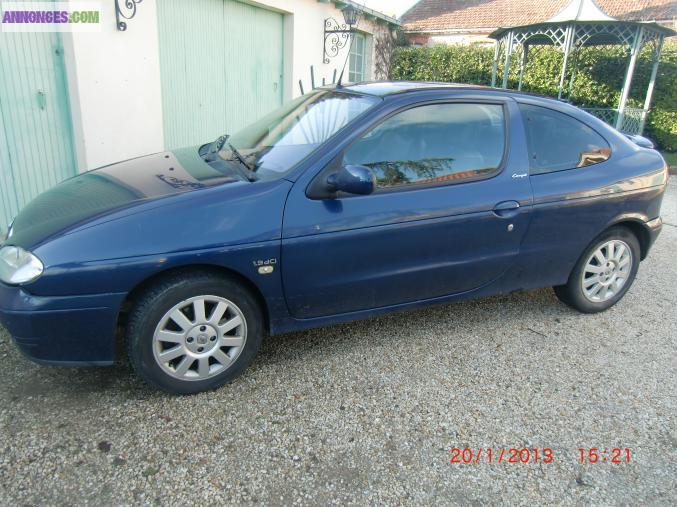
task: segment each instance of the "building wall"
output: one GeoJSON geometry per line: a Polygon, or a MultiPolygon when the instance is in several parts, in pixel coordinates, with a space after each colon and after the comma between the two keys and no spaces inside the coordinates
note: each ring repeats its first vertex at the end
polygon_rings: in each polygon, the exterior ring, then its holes
{"type": "Polygon", "coordinates": [[[489,38],[489,32],[485,33],[459,33],[444,35],[431,35],[428,41],[428,45],[445,44],[484,45],[493,46],[495,41],[489,38]]]}
{"type": "MultiPolygon", "coordinates": [[[[310,66],[314,67],[316,84],[321,85],[323,77],[330,84],[335,69],[339,74],[348,54],[348,47],[340,51],[339,55],[331,59],[329,64],[323,63],[324,26],[326,18],[333,18],[343,24],[343,16],[340,10],[331,2],[321,3],[316,0],[260,0],[255,4],[275,9],[285,13],[285,33],[287,40],[285,44],[285,60],[286,64],[285,81],[285,98],[290,99],[300,94],[299,80],[303,81],[305,90],[308,90],[310,83],[310,66]]],[[[357,29],[371,36],[379,28],[377,23],[361,17],[357,29]]],[[[373,62],[373,57],[368,60],[373,62]]]]}
{"type": "MultiPolygon", "coordinates": [[[[115,24],[114,1],[100,3],[103,20],[100,33],[82,33],[64,34],[64,46],[74,133],[74,141],[79,171],[88,170],[122,160],[164,150],[161,84],[156,3],[152,1],[139,2],[136,16],[128,22],[128,29],[124,32],[118,31],[115,24]]],[[[284,99],[288,100],[300,94],[299,79],[303,82],[306,91],[310,89],[310,66],[314,67],[316,85],[321,85],[323,77],[330,84],[335,68],[339,74],[348,54],[347,46],[327,64],[323,63],[324,19],[332,17],[342,23],[343,15],[332,2],[325,3],[314,0],[260,0],[252,4],[284,13],[285,32],[284,51],[284,99]]],[[[357,28],[370,36],[385,25],[362,16],[357,28]]],[[[366,72],[369,77],[373,76],[374,44],[370,41],[368,45],[372,53],[367,60],[372,68],[366,72]]]]}
{"type": "Polygon", "coordinates": [[[418,46],[426,46],[459,44],[470,45],[493,45],[495,41],[488,36],[493,30],[491,29],[482,30],[462,31],[431,33],[405,33],[409,43],[418,46]]]}
{"type": "Polygon", "coordinates": [[[140,3],[136,15],[128,24],[129,28],[124,32],[116,30],[114,1],[100,2],[102,24],[100,33],[64,33],[64,48],[72,114],[74,142],[79,171],[83,171],[109,164],[113,162],[163,150],[164,145],[156,5],[153,1],[140,3]]]}

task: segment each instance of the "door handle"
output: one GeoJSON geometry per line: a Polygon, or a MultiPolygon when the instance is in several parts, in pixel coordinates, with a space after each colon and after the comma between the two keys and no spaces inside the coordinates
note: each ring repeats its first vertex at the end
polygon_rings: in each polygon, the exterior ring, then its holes
{"type": "Polygon", "coordinates": [[[521,205],[516,201],[504,201],[495,205],[493,212],[496,216],[503,218],[509,218],[516,215],[519,211],[521,205]]]}

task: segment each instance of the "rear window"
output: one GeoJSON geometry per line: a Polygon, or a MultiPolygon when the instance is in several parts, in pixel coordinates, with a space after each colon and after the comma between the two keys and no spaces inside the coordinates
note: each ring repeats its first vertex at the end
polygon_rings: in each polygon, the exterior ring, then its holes
{"type": "Polygon", "coordinates": [[[608,159],[611,153],[609,144],[594,130],[582,122],[570,116],[548,108],[523,104],[519,104],[524,119],[528,146],[530,166],[530,174],[535,175],[583,167],[599,163],[608,159]]]}

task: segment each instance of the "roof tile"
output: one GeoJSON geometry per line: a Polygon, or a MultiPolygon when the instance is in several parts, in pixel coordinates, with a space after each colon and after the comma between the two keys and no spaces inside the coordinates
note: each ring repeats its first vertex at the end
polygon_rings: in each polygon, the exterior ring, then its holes
{"type": "MultiPolygon", "coordinates": [[[[498,27],[519,26],[544,21],[557,13],[567,5],[569,0],[421,0],[403,16],[403,28],[407,31],[433,31],[449,29],[482,28],[493,29],[498,27]]],[[[626,21],[663,21],[677,19],[677,0],[596,0],[597,5],[610,16],[626,21]]]]}

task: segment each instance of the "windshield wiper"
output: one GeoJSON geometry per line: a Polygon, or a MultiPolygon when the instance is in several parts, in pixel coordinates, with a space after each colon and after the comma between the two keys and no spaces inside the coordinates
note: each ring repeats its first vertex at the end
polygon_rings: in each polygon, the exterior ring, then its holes
{"type": "Polygon", "coordinates": [[[226,134],[221,136],[211,143],[210,143],[207,151],[204,155],[204,160],[209,163],[216,161],[219,157],[218,154],[224,147],[227,144],[236,160],[242,165],[243,169],[241,172],[242,176],[249,181],[255,181],[259,178],[255,175],[255,170],[247,162],[245,157],[241,155],[237,149],[230,143],[228,143],[230,136],[226,134]]]}
{"type": "Polygon", "coordinates": [[[227,144],[236,159],[246,168],[246,174],[247,178],[251,181],[256,181],[257,177],[255,173],[255,168],[253,168],[249,165],[244,156],[230,143],[227,144]]]}

